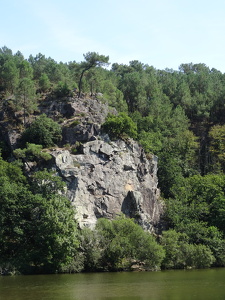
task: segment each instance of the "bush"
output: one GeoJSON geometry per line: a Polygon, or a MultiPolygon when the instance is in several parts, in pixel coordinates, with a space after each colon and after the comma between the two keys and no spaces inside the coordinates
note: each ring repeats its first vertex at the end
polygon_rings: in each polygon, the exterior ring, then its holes
{"type": "Polygon", "coordinates": [[[64,82],[60,81],[56,87],[54,91],[56,96],[59,97],[67,97],[72,96],[72,92],[70,88],[66,82],[64,82]]]}
{"type": "Polygon", "coordinates": [[[189,258],[188,265],[194,268],[207,268],[211,266],[215,261],[215,257],[213,256],[212,252],[208,246],[203,245],[199,244],[200,245],[188,245],[191,246],[189,258]]]}
{"type": "Polygon", "coordinates": [[[31,125],[31,126],[24,131],[22,135],[22,144],[31,143],[42,145],[44,147],[48,147],[53,146],[58,143],[61,139],[62,135],[61,137],[62,130],[59,124],[55,122],[44,114],[43,114],[37,118],[31,125]]]}
{"type": "Polygon", "coordinates": [[[142,227],[137,224],[131,219],[125,218],[123,216],[115,220],[111,221],[104,219],[99,219],[97,223],[96,228],[100,238],[99,245],[102,250],[101,262],[104,269],[109,270],[130,269],[134,261],[139,264],[145,267],[143,268],[154,270],[159,269],[164,256],[164,251],[161,245],[157,244],[153,236],[149,233],[144,231],[142,227]]]}
{"type": "Polygon", "coordinates": [[[189,243],[189,238],[186,233],[181,233],[174,230],[169,230],[164,232],[161,239],[161,243],[164,248],[166,252],[166,255],[164,259],[162,264],[163,268],[168,269],[172,269],[195,268],[206,268],[211,266],[215,262],[215,258],[212,252],[208,246],[200,244],[196,245],[196,244],[189,243]]]}
{"type": "Polygon", "coordinates": [[[133,122],[131,118],[125,113],[119,113],[117,116],[113,115],[109,115],[105,122],[102,126],[103,131],[107,132],[111,138],[123,138],[128,136],[129,137],[136,139],[137,137],[137,124],[133,122]]]}
{"type": "Polygon", "coordinates": [[[42,151],[42,146],[40,145],[27,143],[26,146],[26,148],[22,149],[19,148],[13,151],[14,156],[19,159],[24,159],[27,161],[37,161],[37,162],[41,160],[47,161],[51,159],[51,155],[49,153],[45,152],[42,151]]]}

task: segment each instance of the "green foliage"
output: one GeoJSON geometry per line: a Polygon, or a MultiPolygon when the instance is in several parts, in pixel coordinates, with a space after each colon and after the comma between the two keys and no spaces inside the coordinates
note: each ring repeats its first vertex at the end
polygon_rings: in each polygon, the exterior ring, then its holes
{"type": "Polygon", "coordinates": [[[211,161],[212,159],[211,166],[211,170],[215,172],[225,171],[225,126],[223,125],[216,125],[211,128],[209,132],[210,143],[210,147],[211,161]]]}
{"type": "Polygon", "coordinates": [[[211,266],[215,261],[215,257],[214,257],[212,252],[208,246],[204,245],[192,245],[191,250],[190,260],[189,264],[193,265],[196,268],[207,268],[211,266]]]}
{"type": "Polygon", "coordinates": [[[106,99],[107,100],[109,105],[117,109],[118,112],[127,112],[128,110],[127,105],[123,98],[123,93],[118,89],[116,87],[110,80],[105,80],[104,82],[103,91],[104,99],[106,99]]]}
{"type": "Polygon", "coordinates": [[[65,184],[61,179],[61,178],[57,176],[53,176],[54,174],[50,172],[49,173],[46,169],[44,170],[35,172],[33,176],[32,177],[31,190],[36,194],[40,194],[44,196],[47,199],[51,198],[51,193],[56,194],[60,193],[63,194],[65,190],[65,184]]]}
{"type": "Polygon", "coordinates": [[[101,67],[105,65],[108,65],[109,57],[107,56],[97,54],[99,53],[93,52],[89,52],[85,54],[84,55],[85,61],[80,64],[80,69],[81,71],[79,81],[79,95],[80,97],[82,86],[82,79],[84,75],[85,72],[93,68],[97,67],[101,67]]]}
{"type": "Polygon", "coordinates": [[[123,217],[118,218],[118,219],[111,221],[104,219],[99,219],[96,226],[96,229],[100,237],[100,249],[102,249],[102,253],[101,262],[103,265],[104,269],[112,270],[127,269],[131,268],[133,261],[137,261],[143,263],[147,269],[155,270],[160,268],[161,262],[164,256],[164,252],[161,246],[157,244],[153,236],[143,230],[139,225],[135,224],[133,220],[123,217]]]}
{"type": "Polygon", "coordinates": [[[173,198],[167,200],[166,203],[167,208],[166,212],[167,216],[167,221],[170,227],[175,229],[179,232],[184,233],[188,236],[190,243],[200,245],[204,245],[210,249],[214,258],[213,264],[219,266],[224,266],[224,235],[225,237],[224,225],[225,191],[225,180],[224,175],[208,175],[203,177],[199,175],[195,175],[195,176],[181,180],[172,190],[173,198]]]}
{"type": "Polygon", "coordinates": [[[198,245],[189,243],[189,236],[185,233],[176,232],[175,230],[167,230],[169,231],[164,231],[161,239],[161,243],[165,250],[166,254],[165,258],[162,264],[163,268],[169,269],[171,268],[175,269],[186,268],[206,268],[211,266],[215,262],[215,258],[212,252],[208,246],[200,244],[198,245]]]}
{"type": "Polygon", "coordinates": [[[8,263],[12,265],[17,270],[23,273],[38,272],[55,272],[60,269],[63,265],[72,261],[76,253],[78,245],[77,227],[74,216],[74,211],[68,199],[59,194],[55,184],[55,179],[51,174],[42,173],[41,180],[38,184],[38,188],[31,191],[21,171],[18,167],[4,161],[0,158],[0,181],[1,185],[0,194],[0,241],[1,245],[0,252],[0,265],[8,263]],[[47,180],[48,189],[45,188],[47,180]]]}
{"type": "Polygon", "coordinates": [[[164,248],[166,253],[165,257],[162,263],[162,266],[167,269],[172,268],[185,268],[186,266],[186,260],[187,258],[186,253],[184,253],[188,246],[188,237],[187,235],[183,233],[179,233],[174,230],[167,230],[169,231],[164,231],[161,240],[161,244],[164,248]]]}
{"type": "Polygon", "coordinates": [[[19,159],[26,159],[26,161],[38,161],[41,159],[45,160],[46,161],[51,159],[51,155],[49,153],[41,151],[43,147],[40,145],[33,144],[27,143],[26,146],[26,148],[22,149],[19,148],[13,151],[14,156],[19,159]]]}
{"type": "Polygon", "coordinates": [[[20,61],[18,65],[20,77],[21,79],[23,78],[27,78],[32,79],[33,77],[33,69],[29,62],[23,59],[23,60],[20,61]]]}
{"type": "MultiPolygon", "coordinates": [[[[177,72],[171,69],[159,70],[135,60],[126,65],[114,63],[110,71],[101,67],[108,65],[109,57],[93,52],[85,53],[83,62],[58,63],[53,59],[40,53],[25,60],[21,52],[14,54],[8,47],[1,47],[0,52],[0,77],[1,119],[15,129],[20,120],[17,116],[16,110],[23,110],[23,122],[26,127],[26,118],[38,108],[37,90],[44,93],[42,97],[56,96],[60,98],[74,96],[72,88],[79,86],[79,90],[94,96],[98,93],[103,94],[102,99],[121,113],[116,116],[109,116],[102,129],[110,134],[111,138],[125,138],[129,136],[138,140],[146,152],[156,154],[159,162],[158,176],[161,193],[166,199],[166,210],[167,226],[177,231],[167,235],[163,232],[163,239],[169,242],[164,247],[167,253],[163,263],[165,268],[206,267],[212,265],[225,266],[224,241],[225,215],[224,176],[225,164],[224,153],[225,75],[215,69],[209,69],[205,64],[182,64],[177,72]],[[175,244],[169,248],[170,243],[174,238],[175,244]]],[[[5,242],[1,254],[7,259],[4,263],[14,270],[16,266],[26,265],[29,254],[24,255],[21,243],[33,246],[28,237],[28,226],[32,237],[32,231],[37,232],[28,216],[40,206],[45,210],[43,197],[52,203],[52,212],[57,205],[50,197],[52,190],[58,197],[57,188],[63,193],[64,189],[63,184],[46,171],[30,176],[28,183],[18,167],[19,161],[9,164],[0,159],[0,169],[2,210],[7,217],[11,210],[12,217],[7,219],[7,226],[0,211],[4,229],[0,238],[5,242]]],[[[133,256],[137,260],[143,260],[134,250],[135,246],[128,233],[123,235],[124,227],[102,220],[95,231],[84,230],[80,237],[82,251],[78,254],[73,252],[73,258],[58,264],[57,269],[63,272],[75,272],[79,270],[93,270],[129,268],[133,256]]],[[[59,125],[42,114],[23,132],[21,149],[16,149],[13,154],[24,162],[31,161],[36,162],[49,159],[49,155],[43,151],[41,147],[49,147],[61,141],[61,129],[59,125]]],[[[44,268],[54,269],[49,253],[42,249],[45,259],[44,268]]],[[[9,157],[10,152],[2,140],[0,147],[4,157],[9,157]]],[[[37,268],[41,268],[38,258],[31,256],[29,261],[35,261],[37,268]]],[[[145,237],[139,233],[147,246],[152,237],[145,237]]],[[[79,145],[71,148],[72,153],[79,153],[79,145]]],[[[54,227],[48,218],[43,216],[49,227],[54,227]]],[[[34,249],[30,246],[28,253],[33,253],[34,249]]],[[[146,246],[149,256],[152,251],[146,246]]],[[[135,238],[141,245],[141,239],[135,238]]],[[[142,257],[146,257],[142,248],[142,257]]],[[[47,232],[49,228],[41,227],[47,232]]]]}
{"type": "Polygon", "coordinates": [[[74,127],[75,127],[80,124],[80,121],[79,120],[75,120],[69,124],[69,127],[73,128],[74,127]]]}
{"type": "Polygon", "coordinates": [[[139,133],[138,138],[138,139],[140,143],[144,149],[146,153],[150,153],[157,154],[161,150],[163,145],[161,140],[162,140],[161,134],[158,132],[154,133],[156,132],[146,131],[143,130],[139,133]]]}
{"type": "Polygon", "coordinates": [[[173,188],[173,192],[175,196],[175,200],[169,200],[168,202],[171,207],[169,211],[171,210],[170,218],[173,220],[172,214],[173,206],[174,206],[172,202],[177,203],[174,205],[179,205],[179,217],[183,222],[191,220],[206,221],[210,225],[215,226],[224,232],[225,224],[225,212],[224,208],[225,202],[225,175],[209,175],[203,176],[197,175],[186,179],[179,185],[173,188]]]}
{"type": "Polygon", "coordinates": [[[11,57],[7,59],[1,67],[1,85],[2,89],[11,93],[14,93],[18,84],[19,80],[19,70],[18,70],[14,61],[12,57],[11,57]]]}
{"type": "Polygon", "coordinates": [[[104,124],[102,126],[102,130],[106,132],[113,138],[122,138],[127,136],[133,138],[137,138],[137,126],[127,114],[123,113],[119,113],[118,115],[109,115],[106,120],[104,124]]]}
{"type": "Polygon", "coordinates": [[[23,132],[22,138],[22,142],[24,143],[28,142],[29,143],[33,143],[41,145],[44,147],[49,147],[54,145],[58,143],[61,139],[61,130],[62,132],[60,125],[49,118],[44,114],[40,116],[23,132]]]}
{"type": "Polygon", "coordinates": [[[124,97],[126,101],[128,106],[128,110],[131,112],[135,112],[133,111],[138,110],[142,113],[146,113],[147,106],[146,101],[147,101],[146,96],[146,94],[143,83],[143,79],[140,73],[138,72],[131,72],[133,73],[128,73],[124,75],[123,80],[121,80],[121,82],[119,86],[124,95],[124,97]]]}
{"type": "Polygon", "coordinates": [[[163,151],[160,155],[159,166],[158,170],[159,184],[161,188],[161,191],[162,195],[166,198],[173,196],[172,187],[178,185],[183,178],[183,170],[181,166],[180,166],[176,157],[165,151],[166,152],[163,151]]]}
{"type": "Polygon", "coordinates": [[[100,241],[101,237],[99,235],[98,231],[89,229],[90,228],[83,228],[80,235],[80,245],[81,251],[83,258],[83,270],[88,271],[92,271],[101,270],[102,268],[101,264],[102,250],[100,246],[100,241]]]}
{"type": "Polygon", "coordinates": [[[44,92],[45,92],[50,88],[51,84],[47,74],[45,73],[44,73],[40,76],[39,81],[39,86],[41,91],[44,92]]]}
{"type": "Polygon", "coordinates": [[[34,81],[30,78],[25,77],[21,79],[17,88],[16,95],[16,109],[23,109],[24,124],[26,123],[26,119],[25,118],[27,113],[31,113],[37,108],[35,99],[36,97],[36,89],[34,83],[34,81]]]}
{"type": "Polygon", "coordinates": [[[58,97],[67,97],[71,96],[72,91],[71,90],[67,83],[68,82],[65,82],[59,81],[54,91],[57,98],[58,97]]]}
{"type": "Polygon", "coordinates": [[[33,239],[30,252],[30,261],[32,261],[35,267],[43,272],[55,272],[65,265],[73,261],[73,258],[77,252],[78,242],[78,238],[77,225],[75,221],[75,213],[69,200],[58,194],[53,190],[51,196],[47,199],[42,196],[37,195],[36,198],[39,200],[34,207],[34,212],[32,216],[33,222],[29,234],[30,238],[33,239]]]}

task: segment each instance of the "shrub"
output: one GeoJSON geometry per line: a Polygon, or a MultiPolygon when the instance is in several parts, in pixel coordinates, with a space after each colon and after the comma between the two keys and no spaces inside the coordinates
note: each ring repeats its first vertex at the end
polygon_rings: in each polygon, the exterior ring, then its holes
{"type": "Polygon", "coordinates": [[[99,219],[97,223],[96,229],[99,235],[100,239],[99,245],[102,250],[102,255],[101,259],[102,267],[108,270],[130,269],[134,261],[141,264],[146,268],[152,270],[159,269],[164,256],[164,251],[161,245],[157,244],[153,236],[149,233],[144,231],[142,227],[137,224],[131,219],[130,219],[123,216],[115,220],[111,221],[104,219],[99,219]]]}
{"type": "Polygon", "coordinates": [[[106,120],[106,121],[102,126],[103,131],[107,132],[111,138],[122,138],[127,136],[136,139],[137,137],[137,126],[135,122],[133,122],[131,118],[125,113],[119,113],[117,116],[113,115],[109,115],[106,120]]]}
{"type": "Polygon", "coordinates": [[[19,148],[13,151],[13,155],[14,154],[16,158],[21,159],[25,159],[29,161],[37,161],[42,160],[46,161],[51,159],[51,155],[48,153],[42,151],[42,145],[32,144],[27,143],[26,146],[26,148],[22,149],[19,148]]]}
{"type": "Polygon", "coordinates": [[[161,243],[164,248],[166,252],[166,255],[164,259],[162,264],[163,268],[169,269],[198,268],[206,268],[211,266],[215,262],[215,258],[212,252],[208,246],[201,244],[195,244],[189,243],[189,238],[187,234],[178,232],[172,229],[163,232],[161,239],[161,243]]]}
{"type": "Polygon", "coordinates": [[[56,87],[54,91],[56,96],[59,97],[67,97],[72,96],[72,92],[67,83],[65,82],[60,81],[56,87]]]}
{"type": "Polygon", "coordinates": [[[37,118],[31,125],[31,126],[24,131],[22,135],[22,144],[28,143],[27,142],[41,145],[44,147],[48,147],[53,146],[58,143],[61,139],[61,134],[62,130],[59,124],[55,122],[44,114],[43,114],[37,118]]]}

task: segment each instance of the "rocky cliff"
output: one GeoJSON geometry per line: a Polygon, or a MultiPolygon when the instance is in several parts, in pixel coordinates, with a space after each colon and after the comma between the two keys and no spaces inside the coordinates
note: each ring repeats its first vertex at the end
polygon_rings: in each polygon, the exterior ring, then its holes
{"type": "Polygon", "coordinates": [[[70,154],[68,150],[57,149],[51,152],[54,158],[55,163],[53,167],[57,172],[67,183],[67,195],[72,202],[76,209],[77,215],[77,219],[81,227],[88,226],[93,228],[98,218],[103,217],[112,219],[122,213],[137,220],[146,230],[153,231],[158,226],[163,209],[162,203],[159,198],[159,190],[157,186],[157,159],[154,155],[149,161],[146,157],[143,151],[137,143],[133,141],[126,143],[121,140],[112,142],[103,139],[97,140],[85,143],[83,147],[83,154],[74,155],[70,154]]]}
{"type": "MultiPolygon", "coordinates": [[[[77,217],[80,227],[87,226],[93,228],[98,218],[103,217],[112,219],[122,213],[137,220],[146,230],[153,231],[159,227],[160,220],[163,210],[163,206],[160,200],[160,194],[157,185],[157,158],[153,156],[147,159],[143,150],[137,143],[132,140],[122,141],[123,140],[111,141],[107,135],[101,136],[101,126],[110,110],[108,106],[97,99],[89,98],[83,99],[71,98],[66,101],[52,100],[39,107],[40,113],[45,113],[50,117],[57,121],[59,117],[63,120],[62,124],[63,132],[61,147],[50,151],[53,159],[49,167],[55,171],[67,184],[67,195],[75,207],[77,213],[77,217]],[[79,143],[79,150],[76,154],[72,154],[71,147],[79,143]]],[[[15,135],[13,131],[5,130],[5,135],[10,143],[12,148],[16,148],[16,142],[19,137],[18,133],[15,135]]]]}

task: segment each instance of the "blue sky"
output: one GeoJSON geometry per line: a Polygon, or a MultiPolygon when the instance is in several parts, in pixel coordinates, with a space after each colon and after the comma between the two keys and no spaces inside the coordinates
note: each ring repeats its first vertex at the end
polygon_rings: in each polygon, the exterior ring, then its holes
{"type": "Polygon", "coordinates": [[[0,47],[6,46],[15,52],[19,49],[27,59],[30,54],[35,55],[41,53],[58,61],[66,62],[73,61],[79,62],[83,60],[83,54],[92,51],[105,55],[109,55],[111,64],[115,62],[127,64],[132,60],[138,60],[159,69],[171,68],[177,70],[181,63],[204,63],[211,68],[216,68],[225,74],[225,0],[219,0],[210,1],[196,0],[71,0],[2,0],[1,7],[0,30],[0,47]]]}

